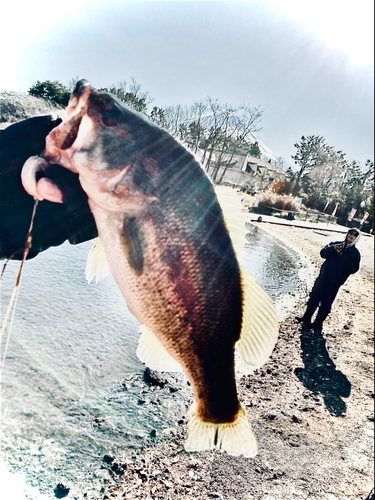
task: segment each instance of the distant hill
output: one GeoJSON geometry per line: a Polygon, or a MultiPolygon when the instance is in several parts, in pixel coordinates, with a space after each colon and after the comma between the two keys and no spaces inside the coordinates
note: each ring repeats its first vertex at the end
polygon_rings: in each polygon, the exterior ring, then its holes
{"type": "Polygon", "coordinates": [[[49,114],[54,112],[60,114],[61,114],[61,108],[54,106],[43,99],[34,97],[27,94],[23,94],[14,92],[0,92],[0,127],[3,128],[7,125],[28,118],[39,115],[49,114]]]}

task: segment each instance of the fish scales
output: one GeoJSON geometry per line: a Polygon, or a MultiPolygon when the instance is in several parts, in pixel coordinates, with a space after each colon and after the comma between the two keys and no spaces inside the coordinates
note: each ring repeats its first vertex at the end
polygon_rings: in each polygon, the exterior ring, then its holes
{"type": "MultiPolygon", "coordinates": [[[[244,306],[244,282],[232,243],[212,183],[191,154],[169,134],[109,94],[94,91],[86,81],[79,81],[67,108],[67,118],[48,135],[43,158],[33,157],[27,161],[22,172],[22,180],[27,191],[38,199],[49,198],[36,178],[47,162],[57,163],[78,174],[81,185],[86,193],[109,267],[132,313],[146,329],[155,349],[165,349],[181,366],[192,386],[195,402],[191,408],[186,449],[192,451],[216,447],[237,455],[253,456],[256,452],[256,442],[237,396],[234,361],[234,348],[241,335],[244,306]]],[[[262,345],[263,332],[256,331],[255,340],[246,338],[244,353],[253,352],[252,345],[262,345]]],[[[276,337],[270,334],[266,352],[271,351],[276,337]]],[[[253,324],[259,323],[257,316],[253,324]]]]}
{"type": "Polygon", "coordinates": [[[112,273],[132,312],[141,323],[148,326],[171,354],[183,367],[194,388],[200,416],[205,422],[233,421],[238,409],[238,403],[234,380],[234,344],[238,340],[241,328],[242,299],[238,268],[228,235],[225,231],[222,237],[227,239],[226,258],[218,252],[216,240],[207,236],[213,225],[207,225],[207,214],[198,213],[200,221],[194,220],[194,225],[190,223],[191,211],[187,214],[182,200],[181,210],[174,202],[174,210],[168,210],[168,202],[164,215],[152,205],[135,219],[142,235],[144,268],[141,274],[134,272],[130,259],[124,259],[124,234],[119,230],[114,234],[113,228],[121,228],[123,215],[114,215],[90,204],[97,224],[98,230],[112,273]]]}

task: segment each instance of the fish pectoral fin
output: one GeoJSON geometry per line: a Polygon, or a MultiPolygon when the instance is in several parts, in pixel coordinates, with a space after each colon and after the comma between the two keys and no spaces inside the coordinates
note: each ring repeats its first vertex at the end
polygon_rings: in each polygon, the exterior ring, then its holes
{"type": "Polygon", "coordinates": [[[110,270],[104,250],[100,239],[98,237],[95,242],[88,255],[86,266],[86,278],[89,283],[96,277],[96,283],[106,277],[110,274],[110,270]]]}
{"type": "Polygon", "coordinates": [[[240,338],[236,345],[244,362],[252,369],[256,369],[262,366],[268,359],[272,352],[278,338],[279,325],[274,304],[269,296],[250,274],[241,269],[241,274],[243,294],[243,320],[240,338]]]}
{"type": "Polygon", "coordinates": [[[215,448],[235,456],[243,455],[247,458],[254,457],[257,453],[258,449],[256,439],[252,431],[251,425],[246,416],[244,408],[240,404],[240,409],[234,422],[221,424],[206,422],[202,421],[197,414],[196,409],[196,405],[194,402],[189,411],[188,432],[185,444],[185,450],[189,452],[194,452],[208,450],[215,448]]]}
{"type": "Polygon", "coordinates": [[[181,372],[183,371],[181,366],[166,350],[150,329],[146,325],[141,325],[140,329],[141,331],[141,335],[136,353],[139,360],[147,365],[150,369],[162,372],[181,372]]]}

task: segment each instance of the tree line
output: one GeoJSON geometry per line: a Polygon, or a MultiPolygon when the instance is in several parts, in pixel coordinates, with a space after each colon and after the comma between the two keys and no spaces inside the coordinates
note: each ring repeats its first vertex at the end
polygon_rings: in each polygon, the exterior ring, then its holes
{"type": "MultiPolygon", "coordinates": [[[[261,159],[262,154],[254,134],[260,131],[263,112],[258,105],[253,107],[247,104],[234,106],[208,97],[189,106],[178,105],[163,107],[154,106],[148,111],[153,99],[133,77],[129,83],[124,81],[106,88],[98,89],[114,94],[123,102],[173,134],[195,153],[202,151],[202,162],[214,183],[222,182],[226,172],[231,165],[235,154],[248,155],[261,159]]],[[[326,143],[323,137],[317,135],[302,136],[300,141],[295,143],[296,153],[292,157],[296,166],[294,171],[290,166],[285,172],[286,182],[278,182],[278,191],[302,197],[305,206],[322,211],[330,210],[338,204],[336,213],[341,223],[346,222],[347,215],[354,207],[357,211],[357,216],[362,216],[366,211],[370,213],[369,222],[374,223],[374,170],[373,161],[367,160],[364,169],[355,161],[348,162],[344,151],[337,151],[326,143]]],[[[65,107],[78,79],[76,76],[65,86],[57,81],[36,82],[29,90],[29,94],[46,100],[57,106],[65,107]]],[[[280,157],[277,163],[279,167],[285,168],[286,162],[280,157]]]]}
{"type": "Polygon", "coordinates": [[[313,135],[308,137],[302,136],[300,141],[294,144],[297,152],[292,156],[298,171],[289,170],[288,174],[290,183],[290,190],[292,194],[298,196],[302,195],[306,206],[321,211],[332,212],[337,205],[336,215],[339,219],[339,223],[346,223],[348,214],[352,209],[356,209],[356,218],[362,218],[366,211],[370,214],[368,220],[370,224],[374,222],[374,165],[373,160],[367,159],[363,170],[359,163],[355,161],[348,161],[345,154],[342,150],[337,151],[327,143],[322,136],[313,135]]]}
{"type": "MultiPolygon", "coordinates": [[[[252,135],[261,130],[260,124],[263,112],[259,107],[252,107],[245,104],[234,106],[227,103],[223,104],[209,97],[190,106],[177,105],[162,108],[154,105],[148,113],[148,107],[153,102],[149,92],[143,90],[141,85],[132,77],[130,84],[124,81],[106,88],[97,89],[103,91],[110,92],[123,102],[137,111],[145,114],[154,122],[167,130],[183,142],[196,154],[199,147],[203,152],[203,159],[205,167],[214,183],[220,183],[232,161],[235,154],[249,154],[257,158],[261,158],[261,151],[257,142],[252,135]]],[[[77,77],[70,81],[67,87],[56,81],[37,82],[29,90],[29,94],[36,97],[40,97],[58,106],[67,106],[70,94],[79,78],[77,77]]]]}

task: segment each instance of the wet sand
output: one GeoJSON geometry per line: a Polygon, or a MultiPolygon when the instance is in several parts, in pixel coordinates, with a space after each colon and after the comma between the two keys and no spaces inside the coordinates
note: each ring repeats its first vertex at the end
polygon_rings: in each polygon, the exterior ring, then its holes
{"type": "MultiPolygon", "coordinates": [[[[176,415],[176,427],[165,431],[162,437],[157,436],[153,444],[150,440],[126,461],[111,457],[102,463],[108,470],[108,481],[102,492],[101,498],[125,499],[202,500],[213,498],[229,500],[289,500],[296,499],[343,500],[366,499],[374,484],[373,440],[374,430],[374,357],[373,280],[374,272],[374,237],[363,237],[358,246],[362,256],[361,270],[344,284],[325,323],[322,334],[302,331],[300,326],[294,321],[294,315],[302,313],[306,299],[306,290],[300,290],[300,303],[291,316],[281,323],[279,339],[269,362],[261,369],[239,380],[239,395],[246,408],[259,444],[259,454],[253,459],[234,457],[217,451],[189,454],[182,449],[186,432],[186,418],[176,415]]],[[[331,241],[340,240],[342,236],[332,233],[262,223],[261,229],[280,237],[306,254],[311,261],[314,275],[322,261],[319,256],[320,249],[331,241]]],[[[191,404],[191,395],[187,394],[187,405],[191,404]]],[[[141,379],[134,383],[145,384],[141,379]]],[[[168,390],[168,384],[161,391],[168,390]]]]}

